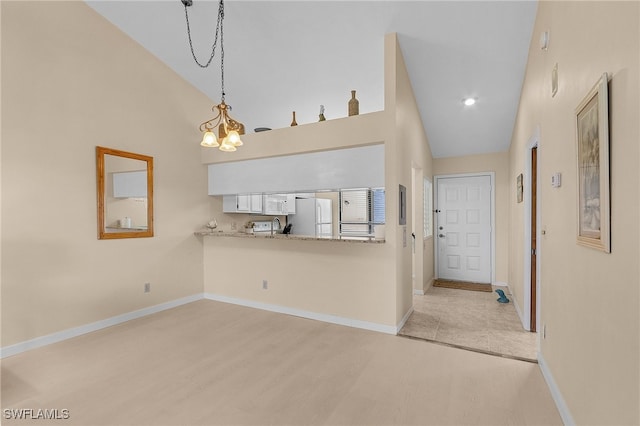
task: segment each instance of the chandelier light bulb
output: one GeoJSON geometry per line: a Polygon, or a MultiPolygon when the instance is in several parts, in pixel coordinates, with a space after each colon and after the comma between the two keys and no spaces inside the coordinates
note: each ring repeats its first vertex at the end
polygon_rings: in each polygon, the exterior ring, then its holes
{"type": "Polygon", "coordinates": [[[241,141],[239,133],[235,130],[231,130],[228,134],[227,136],[228,142],[234,146],[242,146],[243,142],[241,141]]]}
{"type": "Polygon", "coordinates": [[[203,140],[202,138],[201,146],[208,147],[217,147],[220,145],[219,144],[216,137],[214,133],[210,131],[206,131],[203,135],[203,140]]]}
{"type": "Polygon", "coordinates": [[[227,152],[231,152],[236,151],[236,147],[232,144],[229,142],[229,138],[227,137],[223,138],[223,139],[219,148],[222,151],[227,152]]]}

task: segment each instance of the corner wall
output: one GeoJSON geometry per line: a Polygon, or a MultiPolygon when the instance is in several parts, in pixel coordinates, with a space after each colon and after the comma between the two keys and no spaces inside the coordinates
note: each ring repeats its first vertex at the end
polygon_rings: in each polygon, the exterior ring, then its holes
{"type": "Polygon", "coordinates": [[[202,292],[202,247],[192,232],[209,218],[205,166],[200,163],[197,124],[193,119],[209,109],[212,102],[154,57],[82,2],[2,2],[2,12],[2,224],[2,343],[3,347],[202,292]],[[155,169],[155,238],[97,241],[95,145],[100,145],[153,156],[155,169]],[[152,293],[143,294],[144,282],[151,282],[152,293]]]}
{"type": "MultiPolygon", "coordinates": [[[[526,169],[527,144],[539,125],[540,139],[538,151],[540,212],[543,230],[547,232],[539,241],[541,269],[541,328],[546,328],[546,337],[541,340],[541,357],[557,386],[564,423],[589,424],[639,424],[640,378],[640,237],[639,151],[640,83],[640,2],[540,2],[529,54],[528,65],[510,151],[510,181],[526,169]],[[608,254],[576,244],[577,214],[577,185],[575,109],[605,71],[609,74],[611,222],[612,252],[608,254]],[[558,63],[558,93],[551,97],[551,71],[558,63]],[[549,31],[550,39],[548,51],[539,49],[538,40],[542,31],[549,31]],[[562,187],[553,189],[549,183],[551,174],[562,172],[562,187]]],[[[523,204],[517,204],[513,195],[510,202],[510,256],[509,281],[515,287],[524,288],[522,266],[524,217],[523,204]]]]}
{"type": "Polygon", "coordinates": [[[392,203],[392,208],[398,210],[398,184],[406,187],[407,197],[406,206],[407,212],[406,225],[396,226],[396,271],[397,291],[396,310],[398,323],[412,309],[414,289],[424,291],[434,275],[433,251],[426,247],[426,243],[423,239],[423,177],[429,177],[433,181],[433,161],[429,143],[422,122],[397,34],[388,34],[385,38],[385,111],[393,112],[395,119],[395,132],[391,143],[387,144],[387,153],[393,152],[394,160],[391,181],[387,180],[388,188],[387,202],[392,203]],[[416,234],[415,258],[412,260],[412,233],[416,234]],[[412,168],[415,172],[415,188],[413,187],[412,168]],[[416,278],[412,278],[412,261],[416,261],[413,271],[416,278]]]}

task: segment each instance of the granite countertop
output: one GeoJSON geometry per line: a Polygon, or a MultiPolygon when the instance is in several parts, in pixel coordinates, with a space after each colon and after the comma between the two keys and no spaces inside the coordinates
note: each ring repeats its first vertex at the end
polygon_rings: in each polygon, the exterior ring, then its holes
{"type": "Polygon", "coordinates": [[[212,232],[207,230],[193,232],[194,235],[208,237],[229,237],[240,238],[267,239],[290,240],[324,241],[344,243],[369,244],[381,244],[385,243],[385,240],[372,239],[354,239],[322,238],[307,236],[284,234],[276,234],[270,235],[243,233],[245,232],[216,231],[212,232]]]}

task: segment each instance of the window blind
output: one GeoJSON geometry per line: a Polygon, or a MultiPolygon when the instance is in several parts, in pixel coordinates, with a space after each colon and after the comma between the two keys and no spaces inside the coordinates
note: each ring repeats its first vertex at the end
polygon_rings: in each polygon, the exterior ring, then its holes
{"type": "Polygon", "coordinates": [[[374,232],[373,225],[381,224],[385,224],[385,194],[384,189],[377,188],[375,189],[360,189],[344,190],[340,191],[340,236],[350,238],[369,238],[373,236],[374,232]]]}

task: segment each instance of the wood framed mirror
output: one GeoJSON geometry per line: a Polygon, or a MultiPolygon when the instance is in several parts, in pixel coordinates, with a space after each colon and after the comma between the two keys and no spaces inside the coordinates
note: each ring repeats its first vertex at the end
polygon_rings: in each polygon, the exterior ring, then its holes
{"type": "Polygon", "coordinates": [[[96,146],[97,184],[98,239],[113,239],[153,237],[153,157],[114,149],[96,146]]]}

